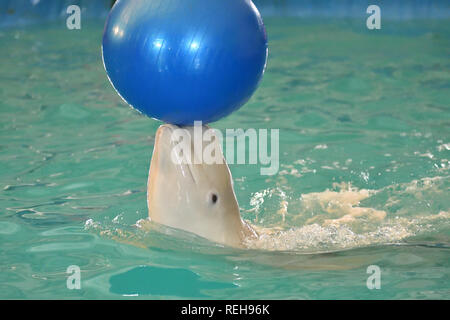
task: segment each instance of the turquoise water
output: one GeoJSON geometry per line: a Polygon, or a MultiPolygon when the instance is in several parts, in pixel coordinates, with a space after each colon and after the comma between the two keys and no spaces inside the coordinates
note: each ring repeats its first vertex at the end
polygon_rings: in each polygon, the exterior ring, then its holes
{"type": "Polygon", "coordinates": [[[146,185],[155,132],[160,123],[140,115],[123,103],[108,82],[101,61],[100,50],[102,23],[84,23],[82,31],[68,31],[63,24],[0,30],[0,164],[0,298],[57,298],[158,299],[162,298],[265,299],[329,299],[450,298],[450,178],[450,93],[450,25],[448,20],[396,22],[383,21],[382,30],[368,32],[362,20],[316,21],[289,19],[266,19],[270,48],[268,67],[260,87],[249,103],[236,113],[214,124],[214,128],[280,128],[280,170],[276,176],[260,176],[260,165],[230,165],[242,216],[261,230],[261,239],[246,243],[248,249],[226,248],[184,232],[155,225],[139,228],[147,216],[146,185]],[[378,265],[381,271],[381,290],[369,290],[366,285],[368,265],[378,265]],[[66,268],[77,264],[81,269],[81,290],[68,290],[66,268]]]}

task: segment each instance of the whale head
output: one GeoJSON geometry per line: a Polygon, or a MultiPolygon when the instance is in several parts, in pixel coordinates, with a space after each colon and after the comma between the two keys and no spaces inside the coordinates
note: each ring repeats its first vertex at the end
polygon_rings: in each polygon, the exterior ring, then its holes
{"type": "MultiPolygon", "coordinates": [[[[168,124],[164,124],[157,129],[154,148],[151,161],[147,189],[147,200],[150,219],[155,222],[194,233],[215,242],[234,247],[240,247],[244,238],[255,234],[251,227],[241,219],[238,203],[233,188],[232,176],[222,153],[217,136],[213,134],[210,141],[198,141],[203,150],[208,145],[213,146],[217,153],[215,157],[223,160],[208,164],[204,161],[198,161],[197,154],[194,149],[194,126],[182,127],[168,124]],[[184,138],[191,138],[185,142],[190,152],[180,152],[180,132],[184,138]]],[[[201,126],[202,131],[211,130],[206,126],[201,126]]]]}

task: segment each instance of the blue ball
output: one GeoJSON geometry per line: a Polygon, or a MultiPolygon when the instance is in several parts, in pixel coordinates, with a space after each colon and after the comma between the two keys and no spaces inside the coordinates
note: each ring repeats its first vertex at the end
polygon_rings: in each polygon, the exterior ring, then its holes
{"type": "Polygon", "coordinates": [[[240,108],[254,93],[264,72],[267,58],[267,38],[264,25],[258,10],[250,0],[118,0],[112,9],[107,20],[104,32],[102,49],[104,65],[111,82],[123,99],[136,109],[153,118],[178,125],[191,125],[195,121],[214,122],[240,108]]]}

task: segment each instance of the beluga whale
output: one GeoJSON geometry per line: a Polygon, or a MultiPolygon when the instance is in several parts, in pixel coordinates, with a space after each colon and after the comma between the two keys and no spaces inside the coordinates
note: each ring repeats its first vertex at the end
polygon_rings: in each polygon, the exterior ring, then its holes
{"type": "Polygon", "coordinates": [[[231,173],[222,152],[219,140],[212,129],[205,125],[199,126],[179,126],[171,124],[163,124],[158,129],[156,133],[154,148],[150,166],[147,188],[147,200],[149,217],[151,221],[171,227],[187,231],[217,243],[233,247],[243,247],[243,239],[258,237],[256,231],[245,221],[241,217],[239,207],[233,187],[233,182],[231,173]],[[212,150],[213,161],[202,158],[204,153],[212,150]],[[198,129],[207,133],[199,139],[196,135],[198,129]]]}

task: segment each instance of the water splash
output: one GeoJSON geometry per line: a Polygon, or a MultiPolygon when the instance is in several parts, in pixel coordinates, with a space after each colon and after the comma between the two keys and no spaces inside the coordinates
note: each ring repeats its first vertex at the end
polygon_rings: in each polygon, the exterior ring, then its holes
{"type": "Polygon", "coordinates": [[[329,190],[301,195],[301,206],[298,212],[294,214],[290,213],[293,209],[288,208],[286,201],[281,201],[288,221],[300,221],[301,226],[287,226],[280,224],[267,227],[263,226],[255,226],[260,236],[256,239],[246,239],[245,244],[248,248],[276,251],[307,251],[336,250],[375,245],[397,243],[417,235],[433,231],[437,228],[445,228],[450,226],[450,213],[448,209],[448,202],[426,206],[427,210],[416,205],[416,210],[406,203],[412,196],[416,199],[427,199],[431,200],[447,190],[448,177],[436,177],[414,180],[408,183],[392,185],[378,190],[360,189],[354,187],[346,183],[336,184],[332,187],[339,191],[329,190]],[[386,198],[382,205],[375,208],[363,206],[362,202],[367,202],[378,197],[386,198]],[[430,212],[438,208],[445,208],[436,212],[430,212]]]}

